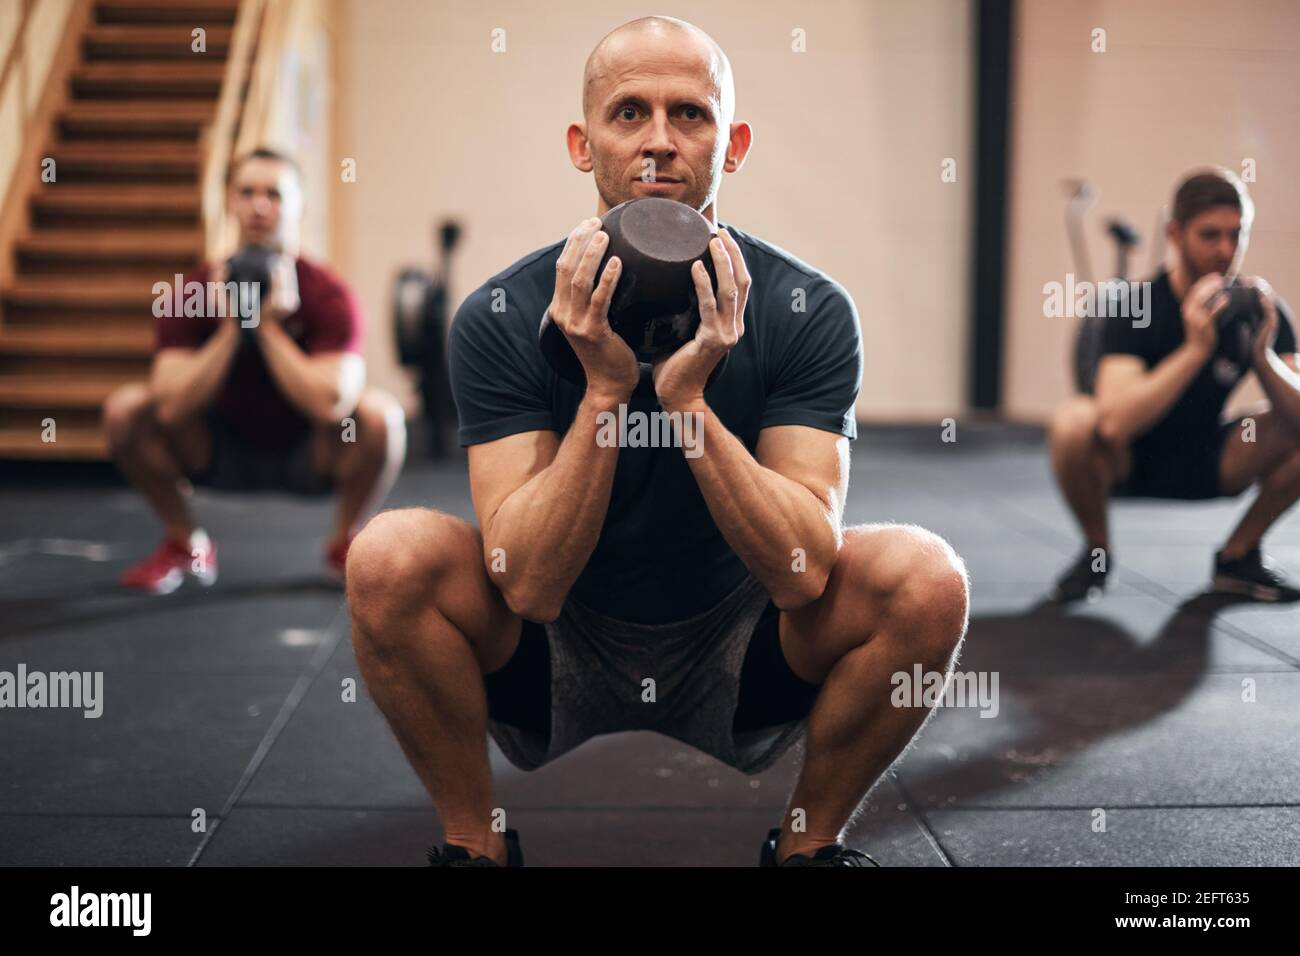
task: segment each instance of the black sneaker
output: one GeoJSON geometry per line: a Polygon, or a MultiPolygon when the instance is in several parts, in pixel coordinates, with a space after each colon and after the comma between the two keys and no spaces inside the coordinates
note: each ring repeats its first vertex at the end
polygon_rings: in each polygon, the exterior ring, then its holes
{"type": "Polygon", "coordinates": [[[1113,555],[1107,550],[1102,554],[1104,570],[1094,570],[1096,559],[1093,548],[1085,548],[1079,558],[1057,581],[1051,596],[1054,601],[1066,603],[1099,597],[1105,588],[1109,568],[1113,555]]]}
{"type": "MultiPolygon", "coordinates": [[[[497,863],[488,857],[482,856],[471,858],[469,852],[463,847],[445,843],[442,847],[432,846],[427,851],[427,856],[430,866],[445,867],[499,867],[497,863]]],[[[506,829],[505,834],[507,849],[507,867],[524,867],[524,862],[517,831],[513,829],[506,829]]]]}
{"type": "Polygon", "coordinates": [[[1258,546],[1239,559],[1224,562],[1220,554],[1216,553],[1213,583],[1213,588],[1216,592],[1242,595],[1261,602],[1292,602],[1300,600],[1300,591],[1289,582],[1284,575],[1265,564],[1258,546]]]}
{"type": "Polygon", "coordinates": [[[864,867],[879,867],[878,863],[867,854],[847,847],[839,842],[819,848],[812,856],[802,854],[793,854],[780,864],[776,863],[776,845],[781,832],[781,828],[775,828],[770,831],[763,845],[760,857],[760,867],[864,867]]]}

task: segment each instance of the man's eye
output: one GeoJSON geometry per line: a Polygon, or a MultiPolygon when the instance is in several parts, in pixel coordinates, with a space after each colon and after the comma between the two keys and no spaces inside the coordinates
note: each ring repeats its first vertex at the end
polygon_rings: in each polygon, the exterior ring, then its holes
{"type": "Polygon", "coordinates": [[[636,111],[634,107],[626,106],[619,110],[619,117],[626,119],[634,119],[636,111]]]}
{"type": "Polygon", "coordinates": [[[696,119],[702,117],[702,112],[698,107],[692,106],[688,106],[684,108],[689,119],[696,119]]]}

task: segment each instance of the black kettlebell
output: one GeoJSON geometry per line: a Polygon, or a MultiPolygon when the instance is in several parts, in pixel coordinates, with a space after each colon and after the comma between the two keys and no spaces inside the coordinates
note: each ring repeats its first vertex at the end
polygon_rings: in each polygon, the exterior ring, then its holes
{"type": "MultiPolygon", "coordinates": [[[[641,363],[641,378],[635,393],[653,395],[652,363],[682,347],[694,337],[701,322],[691,269],[695,260],[703,261],[716,295],[717,279],[708,244],[716,233],[711,223],[689,205],[665,198],[649,197],[625,201],[602,216],[602,229],[610,238],[597,273],[597,282],[611,256],[619,256],[623,269],[614,291],[607,316],[612,329],[626,341],[641,363]]],[[[547,361],[562,378],[585,388],[585,372],[569,341],[547,313],[542,320],[538,342],[547,361]]],[[[707,384],[712,385],[726,364],[725,355],[712,372],[707,384]]]]}
{"type": "Polygon", "coordinates": [[[243,290],[256,285],[258,289],[258,303],[269,300],[271,292],[271,279],[272,265],[275,254],[274,250],[260,245],[249,245],[240,249],[227,260],[227,282],[235,282],[240,290],[238,307],[242,341],[247,344],[253,344],[256,340],[254,329],[245,321],[254,318],[253,314],[242,315],[246,305],[252,305],[245,298],[243,290]]]}
{"type": "Polygon", "coordinates": [[[1252,286],[1235,283],[1224,288],[1228,300],[1216,318],[1218,334],[1217,354],[1243,371],[1251,366],[1254,340],[1265,319],[1263,304],[1258,290],[1252,286]]]}

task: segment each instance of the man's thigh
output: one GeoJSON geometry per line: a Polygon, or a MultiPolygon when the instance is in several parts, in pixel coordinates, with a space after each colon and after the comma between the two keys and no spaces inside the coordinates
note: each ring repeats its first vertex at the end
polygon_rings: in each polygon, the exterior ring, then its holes
{"type": "Polygon", "coordinates": [[[803,681],[820,685],[841,658],[868,640],[883,624],[891,599],[907,581],[934,573],[936,583],[960,572],[960,561],[942,538],[916,526],[879,524],[845,529],[843,546],[821,597],[803,608],[781,612],[780,639],[782,650],[794,673],[803,681]]]}
{"type": "Polygon", "coordinates": [[[196,416],[166,428],[154,419],[151,425],[175,458],[184,475],[191,477],[204,474],[210,470],[214,451],[213,435],[205,416],[196,416]]]}
{"type": "Polygon", "coordinates": [[[1266,409],[1239,419],[1229,424],[1223,443],[1219,464],[1220,486],[1225,494],[1237,495],[1278,467],[1300,447],[1295,435],[1284,423],[1276,411],[1266,409]]]}

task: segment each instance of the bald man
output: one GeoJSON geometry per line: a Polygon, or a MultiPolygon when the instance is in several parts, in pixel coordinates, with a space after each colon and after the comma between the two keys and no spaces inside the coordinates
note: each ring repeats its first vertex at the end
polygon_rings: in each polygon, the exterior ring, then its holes
{"type": "MultiPolygon", "coordinates": [[[[446,841],[428,852],[433,865],[523,865],[519,836],[495,807],[486,738],[489,731],[511,763],[527,771],[543,766],[597,734],[651,729],[694,747],[747,774],[759,774],[804,736],[807,754],[787,812],[760,847],[760,865],[867,866],[875,861],[842,843],[843,830],[873,784],[923,725],[927,707],[891,704],[891,676],[920,669],[946,676],[966,630],[968,589],[964,566],[943,539],[913,526],[842,527],[862,354],[856,306],[841,285],[777,247],[725,224],[710,246],[718,294],[700,263],[693,270],[702,321],[694,339],[653,368],[653,395],[642,394],[636,356],[609,327],[606,310],[622,264],[615,257],[597,274],[607,238],[589,217],[559,242],[534,252],[485,282],[460,307],[452,328],[450,364],[478,526],[428,508],[382,512],[363,530],[350,552],[347,574],[355,651],[368,686],[440,813],[446,841]],[[697,448],[613,446],[598,439],[599,421],[640,411],[680,413],[699,423],[697,448]],[[585,389],[556,377],[537,347],[539,327],[547,311],[570,341],[586,372],[585,389]],[[725,353],[728,367],[706,391],[706,381],[725,353]]],[[[749,124],[735,121],[732,72],[726,55],[704,32],[682,21],[654,16],[626,24],[602,39],[585,66],[582,120],[566,131],[572,165],[595,179],[598,215],[627,200],[660,195],[688,204],[716,225],[721,175],[740,171],[754,139],[749,124]]]]}

